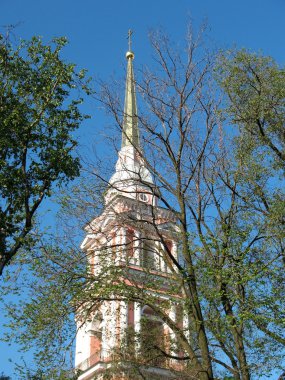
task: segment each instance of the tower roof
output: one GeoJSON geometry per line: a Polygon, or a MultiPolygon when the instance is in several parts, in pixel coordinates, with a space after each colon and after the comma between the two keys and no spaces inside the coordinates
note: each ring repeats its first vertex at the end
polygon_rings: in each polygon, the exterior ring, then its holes
{"type": "Polygon", "coordinates": [[[122,148],[128,146],[132,146],[137,149],[139,146],[139,137],[138,122],[137,111],[136,96],[134,74],[133,67],[133,63],[134,55],[132,51],[129,51],[125,54],[128,61],[126,82],[125,95],[124,114],[122,132],[122,148]]]}
{"type": "MultiPolygon", "coordinates": [[[[109,182],[109,187],[105,197],[105,202],[108,203],[117,195],[122,195],[127,198],[137,199],[140,192],[153,194],[153,177],[148,169],[140,147],[136,97],[133,64],[134,54],[131,49],[130,39],[132,32],[129,30],[129,50],[126,54],[127,61],[127,72],[125,94],[124,115],[122,129],[122,145],[118,155],[115,171],[109,182]]],[[[153,196],[149,194],[148,199],[152,204],[156,201],[153,196]]]]}

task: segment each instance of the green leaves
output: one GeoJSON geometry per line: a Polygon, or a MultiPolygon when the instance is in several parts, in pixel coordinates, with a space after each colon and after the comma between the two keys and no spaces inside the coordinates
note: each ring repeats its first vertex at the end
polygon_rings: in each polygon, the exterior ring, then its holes
{"type": "Polygon", "coordinates": [[[73,179],[79,175],[80,167],[79,159],[73,155],[77,142],[73,137],[73,133],[87,116],[81,113],[79,106],[83,101],[82,97],[78,97],[78,90],[91,93],[89,85],[90,79],[85,79],[87,71],[81,70],[77,72],[74,64],[67,63],[60,57],[62,48],[67,44],[66,38],[57,38],[53,40],[51,45],[44,45],[39,37],[34,37],[29,41],[24,41],[16,48],[4,41],[0,42],[0,198],[0,232],[1,259],[0,274],[6,265],[24,243],[23,239],[31,230],[35,213],[44,198],[51,195],[52,188],[73,179]]]}
{"type": "Polygon", "coordinates": [[[247,149],[258,152],[264,149],[270,155],[277,166],[284,169],[285,157],[285,143],[284,128],[285,116],[284,112],[285,100],[285,72],[284,68],[280,68],[272,58],[263,56],[249,52],[245,50],[221,54],[220,63],[217,68],[218,79],[227,96],[228,106],[227,110],[230,117],[240,128],[242,137],[246,136],[247,149]]]}

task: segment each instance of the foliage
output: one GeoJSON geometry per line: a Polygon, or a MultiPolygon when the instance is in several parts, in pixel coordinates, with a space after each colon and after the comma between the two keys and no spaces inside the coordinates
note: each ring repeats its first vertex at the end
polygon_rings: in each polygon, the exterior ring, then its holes
{"type": "Polygon", "coordinates": [[[239,166],[240,187],[238,196],[253,210],[257,213],[264,224],[264,232],[274,237],[275,243],[278,247],[285,264],[284,247],[285,205],[284,184],[285,144],[284,129],[285,73],[284,68],[278,66],[272,58],[254,54],[244,50],[221,55],[220,64],[217,68],[218,79],[226,95],[226,106],[225,115],[238,127],[240,132],[235,138],[236,160],[239,166]]]}
{"type": "Polygon", "coordinates": [[[3,373],[3,371],[0,375],[0,380],[10,380],[12,379],[8,376],[5,376],[3,373]]]}
{"type": "Polygon", "coordinates": [[[247,149],[265,152],[271,156],[273,165],[284,170],[285,155],[284,118],[285,92],[284,86],[285,80],[285,73],[284,68],[280,68],[272,58],[250,53],[245,50],[234,52],[223,56],[219,68],[220,81],[229,99],[229,106],[228,110],[233,121],[241,128],[243,137],[243,143],[246,144],[247,139],[247,149]]]}
{"type": "Polygon", "coordinates": [[[59,371],[52,370],[48,375],[48,376],[43,372],[45,371],[39,370],[33,371],[27,368],[26,364],[25,366],[18,366],[17,371],[17,375],[18,375],[20,379],[27,380],[50,380],[48,379],[55,380],[77,380],[78,378],[78,374],[74,371],[59,370],[59,371]]]}
{"type": "Polygon", "coordinates": [[[77,71],[74,64],[66,63],[61,57],[61,51],[67,42],[65,38],[54,39],[50,45],[44,45],[40,38],[34,37],[29,41],[23,41],[15,48],[10,41],[0,36],[0,116],[1,120],[0,131],[0,252],[0,275],[6,266],[21,248],[27,249],[33,242],[32,230],[37,209],[45,198],[51,195],[52,188],[63,184],[79,175],[80,164],[78,159],[73,153],[77,143],[73,134],[83,120],[87,117],[80,112],[79,107],[83,100],[79,95],[79,90],[90,94],[89,80],[85,78],[85,70],[77,71]]]}

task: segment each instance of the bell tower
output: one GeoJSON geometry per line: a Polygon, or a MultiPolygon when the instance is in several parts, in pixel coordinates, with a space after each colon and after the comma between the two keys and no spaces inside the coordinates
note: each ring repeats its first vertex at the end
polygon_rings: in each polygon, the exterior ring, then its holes
{"type": "MultiPolygon", "coordinates": [[[[140,144],[133,63],[134,54],[131,50],[129,33],[129,50],[126,54],[127,64],[124,111],[122,127],[122,143],[114,173],[110,180],[105,196],[105,206],[103,212],[85,227],[86,236],[80,248],[87,254],[91,274],[97,282],[94,305],[86,305],[89,311],[88,319],[83,321],[80,315],[76,316],[77,328],[75,367],[81,371],[79,380],[104,379],[103,375],[114,366],[114,362],[123,364],[121,370],[112,379],[139,379],[139,376],[129,377],[129,364],[124,364],[124,358],[120,357],[120,349],[124,343],[140,363],[145,356],[153,354],[147,342],[158,339],[161,350],[167,346],[172,332],[155,314],[151,307],[144,303],[145,295],[150,294],[159,303],[169,299],[167,283],[173,272],[163,251],[168,250],[177,259],[177,234],[176,219],[172,212],[159,206],[154,180],[149,170],[140,144]],[[109,284],[109,289],[104,293],[105,284],[109,284]],[[133,339],[132,335],[139,338],[133,339]]],[[[163,360],[155,360],[148,366],[143,365],[144,379],[176,379],[163,360]]],[[[173,303],[168,312],[173,321],[177,320],[177,307],[173,303]]],[[[84,304],[80,307],[84,309],[84,304]]]]}

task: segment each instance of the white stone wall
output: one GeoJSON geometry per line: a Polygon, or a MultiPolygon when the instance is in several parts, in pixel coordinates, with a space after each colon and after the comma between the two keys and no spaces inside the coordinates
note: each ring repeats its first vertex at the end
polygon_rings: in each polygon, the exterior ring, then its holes
{"type": "Polygon", "coordinates": [[[87,325],[86,323],[82,324],[81,322],[77,322],[77,332],[76,339],[75,360],[75,366],[77,366],[81,363],[86,360],[90,357],[90,339],[89,335],[87,331],[87,325]]]}

